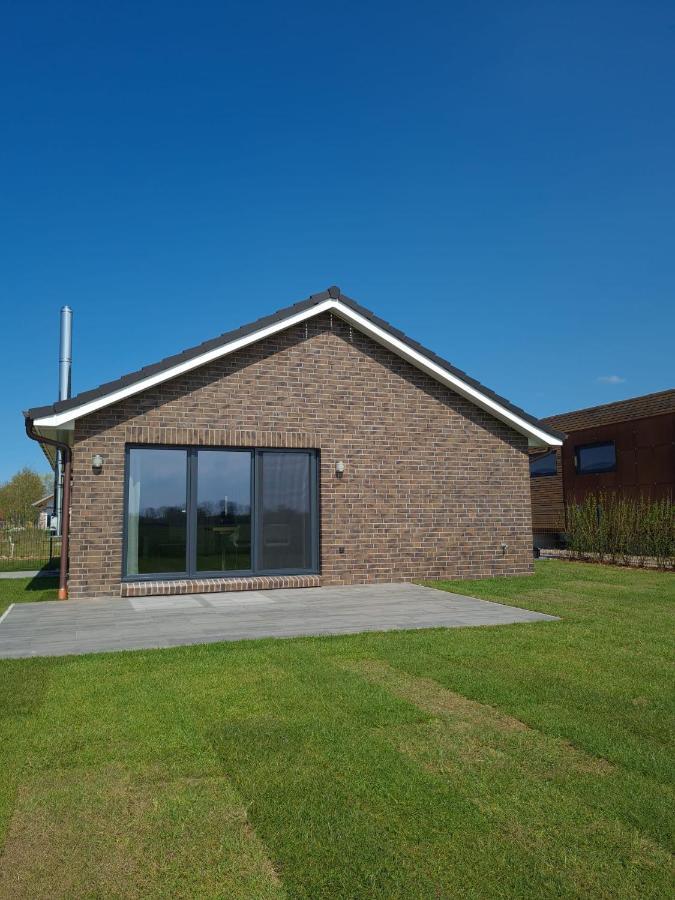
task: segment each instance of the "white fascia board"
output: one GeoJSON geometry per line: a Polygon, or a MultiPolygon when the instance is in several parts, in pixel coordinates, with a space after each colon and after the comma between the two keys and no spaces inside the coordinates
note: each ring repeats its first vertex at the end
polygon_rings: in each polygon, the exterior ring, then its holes
{"type": "Polygon", "coordinates": [[[336,301],[328,300],[228,343],[127,386],[63,412],[42,417],[34,421],[35,427],[60,427],[66,423],[90,414],[102,408],[120,401],[150,388],[259,341],[333,308],[336,301]]]}
{"type": "Polygon", "coordinates": [[[502,405],[410,346],[350,308],[342,305],[338,300],[336,312],[365,333],[435,379],[471,401],[478,406],[525,435],[529,438],[533,446],[562,446],[562,440],[539,428],[502,405]]]}
{"type": "Polygon", "coordinates": [[[332,311],[361,331],[426,373],[526,436],[532,446],[556,447],[562,445],[562,441],[517,415],[446,369],[338,300],[328,299],[318,304],[191,359],[76,407],[61,413],[56,413],[34,420],[35,429],[72,428],[75,420],[220,358],[325,312],[332,311]]]}

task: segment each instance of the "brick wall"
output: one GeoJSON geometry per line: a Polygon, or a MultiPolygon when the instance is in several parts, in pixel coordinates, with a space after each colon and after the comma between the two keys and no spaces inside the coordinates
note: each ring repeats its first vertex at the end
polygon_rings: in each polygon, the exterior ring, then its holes
{"type": "Polygon", "coordinates": [[[320,449],[321,583],[340,584],[431,578],[466,578],[531,572],[531,513],[526,439],[331,315],[326,314],[77,421],[73,459],[70,591],[72,598],[120,593],[122,561],[124,451],[126,442],[254,447],[311,447],[320,449]],[[93,473],[90,459],[98,452],[105,458],[101,473],[93,473]],[[338,458],[346,462],[345,476],[336,479],[333,469],[338,458]]]}
{"type": "MultiPolygon", "coordinates": [[[[555,475],[536,477],[531,480],[532,523],[534,532],[545,531],[558,533],[565,530],[565,508],[563,492],[563,473],[560,447],[556,451],[556,467],[557,471],[555,475]]],[[[531,457],[542,455],[542,449],[531,452],[531,457]]]]}

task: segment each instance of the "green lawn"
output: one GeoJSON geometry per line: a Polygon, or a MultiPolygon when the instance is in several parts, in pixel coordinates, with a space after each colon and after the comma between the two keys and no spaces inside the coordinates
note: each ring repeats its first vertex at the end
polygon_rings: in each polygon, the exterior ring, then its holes
{"type": "MultiPolygon", "coordinates": [[[[9,605],[14,603],[50,600],[56,600],[58,587],[58,577],[45,576],[31,579],[0,579],[0,616],[9,605]]],[[[0,709],[0,717],[2,714],[2,709],[0,709]]]]}
{"type": "MultiPolygon", "coordinates": [[[[541,560],[533,577],[460,583],[455,590],[559,615],[562,621],[494,627],[251,642],[71,658],[0,661],[0,830],[5,848],[0,863],[0,897],[221,897],[225,898],[666,897],[672,896],[674,575],[541,560]]],[[[0,593],[46,599],[18,582],[0,582],[0,593]]]]}

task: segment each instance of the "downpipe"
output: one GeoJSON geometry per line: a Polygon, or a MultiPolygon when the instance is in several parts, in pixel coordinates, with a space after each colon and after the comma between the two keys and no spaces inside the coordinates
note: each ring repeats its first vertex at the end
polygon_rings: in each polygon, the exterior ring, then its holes
{"type": "Polygon", "coordinates": [[[68,562],[69,540],[70,501],[71,485],[71,467],[72,453],[71,449],[66,443],[38,435],[34,429],[33,419],[26,418],[25,423],[27,436],[36,442],[53,446],[61,451],[63,463],[63,489],[61,519],[61,546],[59,578],[58,600],[64,600],[68,599],[68,562]]]}

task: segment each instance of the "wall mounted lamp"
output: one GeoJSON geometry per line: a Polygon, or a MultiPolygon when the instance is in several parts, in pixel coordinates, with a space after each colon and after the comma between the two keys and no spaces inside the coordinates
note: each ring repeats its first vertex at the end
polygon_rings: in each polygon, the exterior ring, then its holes
{"type": "Polygon", "coordinates": [[[95,454],[92,458],[92,468],[95,470],[101,470],[103,466],[103,457],[99,454],[95,454]]]}
{"type": "Polygon", "coordinates": [[[336,462],[335,469],[336,476],[340,479],[343,475],[345,470],[345,466],[344,462],[340,460],[336,462]]]}

